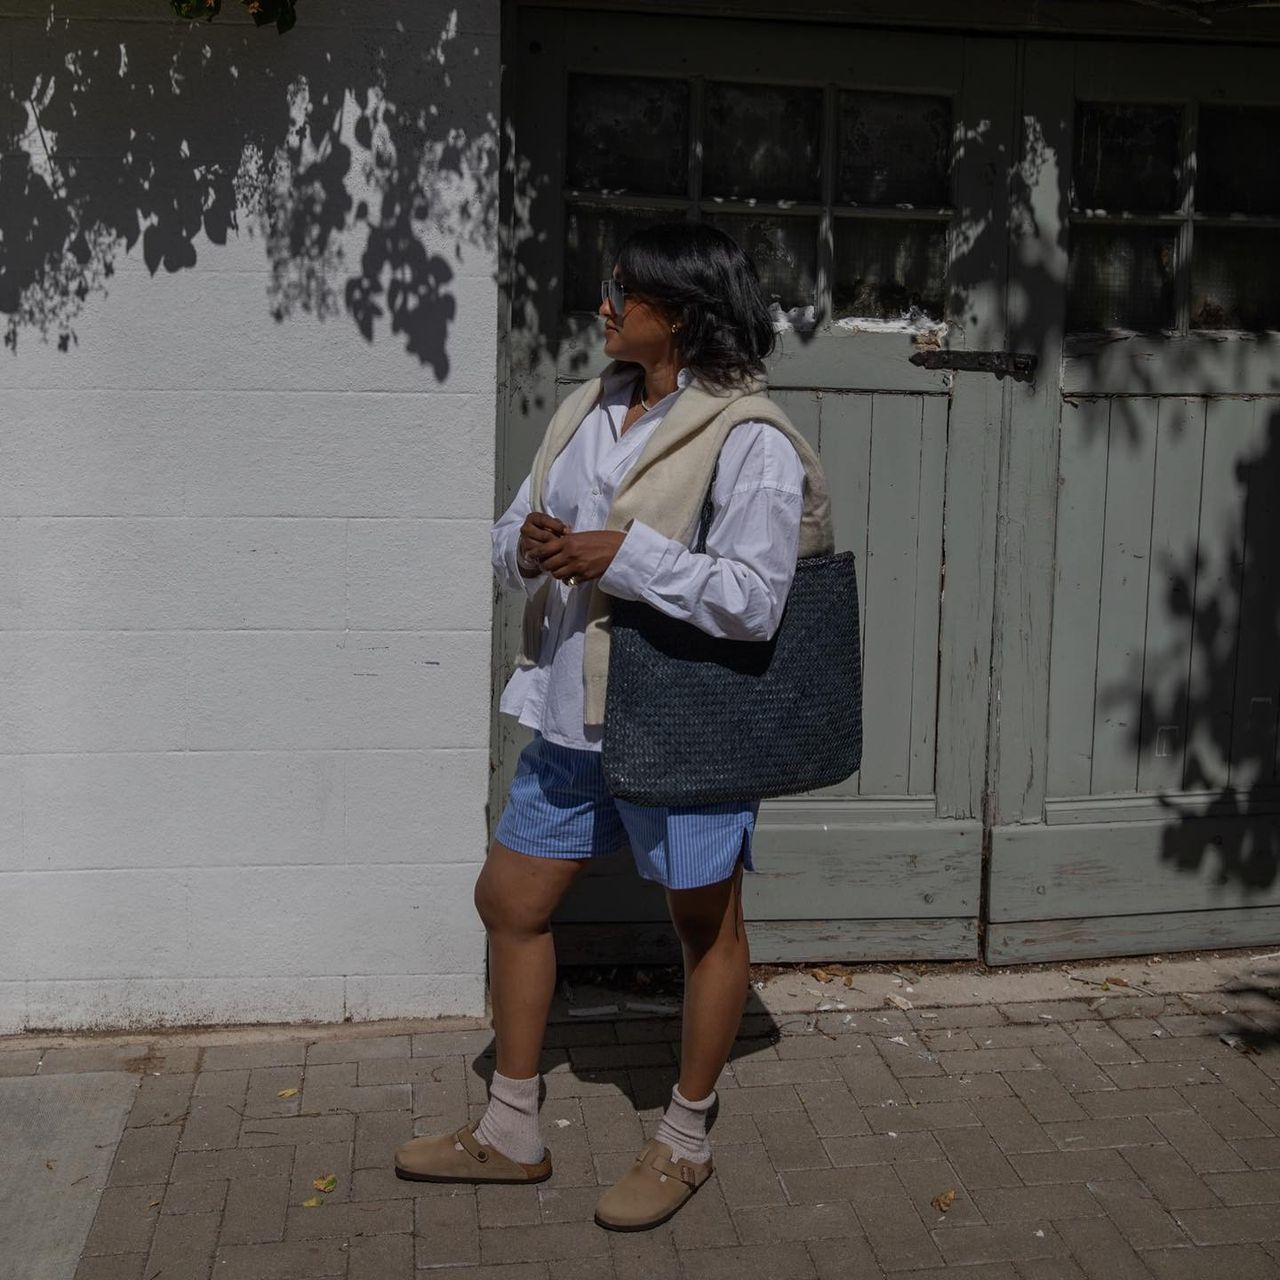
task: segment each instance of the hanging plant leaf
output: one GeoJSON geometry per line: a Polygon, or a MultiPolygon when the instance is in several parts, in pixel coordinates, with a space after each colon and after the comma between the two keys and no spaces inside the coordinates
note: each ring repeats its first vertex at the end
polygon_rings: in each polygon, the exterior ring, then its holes
{"type": "MultiPolygon", "coordinates": [[[[296,22],[296,0],[241,0],[241,4],[248,12],[257,26],[274,25],[282,33],[292,28],[296,22]]],[[[170,0],[171,7],[178,18],[185,20],[212,20],[220,12],[221,0],[170,0]]]]}
{"type": "Polygon", "coordinates": [[[221,0],[170,0],[171,6],[177,16],[184,20],[211,20],[219,13],[221,0]]]}
{"type": "Polygon", "coordinates": [[[282,33],[292,28],[296,21],[296,0],[241,0],[242,5],[247,9],[257,26],[273,24],[277,27],[278,32],[282,33]]]}

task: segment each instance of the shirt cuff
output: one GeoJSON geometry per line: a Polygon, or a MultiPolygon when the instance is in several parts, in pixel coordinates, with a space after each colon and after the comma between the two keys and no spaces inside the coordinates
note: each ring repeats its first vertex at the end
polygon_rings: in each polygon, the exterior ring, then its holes
{"type": "Polygon", "coordinates": [[[544,570],[534,577],[527,577],[521,572],[518,554],[519,537],[512,540],[508,556],[508,562],[515,581],[519,583],[529,597],[533,597],[542,586],[548,575],[544,570]]]}
{"type": "Polygon", "coordinates": [[[599,581],[600,588],[613,597],[639,601],[675,551],[679,550],[682,545],[665,537],[651,527],[638,520],[632,520],[623,541],[609,566],[599,581]]]}

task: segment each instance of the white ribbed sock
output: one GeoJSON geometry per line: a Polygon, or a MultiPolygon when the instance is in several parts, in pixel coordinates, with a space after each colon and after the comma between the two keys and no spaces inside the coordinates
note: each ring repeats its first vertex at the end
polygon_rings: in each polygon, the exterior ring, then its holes
{"type": "Polygon", "coordinates": [[[522,1164],[536,1164],[542,1160],[545,1149],[539,1121],[540,1075],[522,1080],[508,1078],[495,1071],[490,1085],[488,1106],[474,1133],[479,1141],[495,1148],[510,1159],[522,1164]]]}
{"type": "Polygon", "coordinates": [[[655,1134],[656,1139],[670,1146],[676,1159],[685,1159],[695,1163],[703,1163],[711,1158],[711,1150],[706,1131],[707,1118],[717,1096],[714,1090],[703,1100],[692,1102],[683,1097],[677,1084],[672,1090],[672,1098],[655,1134]]]}

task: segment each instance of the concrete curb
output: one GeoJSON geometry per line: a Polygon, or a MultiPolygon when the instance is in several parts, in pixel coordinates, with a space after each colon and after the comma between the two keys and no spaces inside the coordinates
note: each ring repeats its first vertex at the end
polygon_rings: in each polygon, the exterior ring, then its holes
{"type": "MultiPolygon", "coordinates": [[[[981,970],[976,968],[915,970],[907,964],[896,972],[863,971],[849,965],[853,985],[847,988],[840,977],[822,983],[807,972],[788,972],[754,986],[748,1012],[781,1015],[877,1010],[906,1000],[914,1010],[1103,1000],[1102,1017],[1125,1017],[1124,1003],[1140,997],[1198,995],[1257,986],[1280,986],[1280,952],[1254,949],[1167,960],[1157,957],[1068,964],[1052,968],[981,970]]],[[[74,1033],[30,1033],[0,1037],[0,1051],[82,1047],[105,1044],[173,1049],[269,1042],[319,1042],[482,1030],[490,1026],[489,1019],[455,1018],[407,1019],[366,1022],[267,1024],[145,1031],[74,1033]]],[[[645,997],[600,986],[579,986],[572,989],[572,1003],[558,992],[551,1014],[552,1024],[601,1020],[640,1020],[675,1016],[680,1004],[672,997],[645,997]]]]}

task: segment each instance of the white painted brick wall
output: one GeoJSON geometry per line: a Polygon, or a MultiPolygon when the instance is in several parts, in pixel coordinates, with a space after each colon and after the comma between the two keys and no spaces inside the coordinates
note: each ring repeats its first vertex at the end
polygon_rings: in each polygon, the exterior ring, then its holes
{"type": "MultiPolygon", "coordinates": [[[[348,316],[271,318],[264,244],[244,232],[221,247],[197,236],[194,269],[149,275],[137,245],[75,322],[77,345],[64,354],[26,330],[0,370],[0,1030],[482,1013],[484,948],[470,893],[486,844],[492,595],[487,552],[494,488],[497,296],[490,239],[422,226],[421,240],[448,261],[447,377],[418,362],[382,320],[368,344],[348,316]]],[[[241,51],[246,98],[281,92],[293,66],[321,48],[351,59],[357,84],[377,43],[414,55],[454,25],[441,75],[421,77],[421,100],[400,107],[437,111],[472,140],[492,131],[498,112],[498,2],[310,0],[289,36],[245,28],[234,12],[186,37],[241,51]]],[[[131,61],[161,59],[175,37],[164,0],[58,0],[53,9],[73,22],[54,37],[121,43],[131,61]]],[[[0,4],[0,43],[10,43],[17,80],[45,31],[48,0],[0,4]]],[[[347,263],[359,260],[361,237],[347,237],[347,263]]],[[[346,183],[360,199],[358,165],[346,183]]],[[[210,126],[234,129],[234,112],[210,126]]]]}

